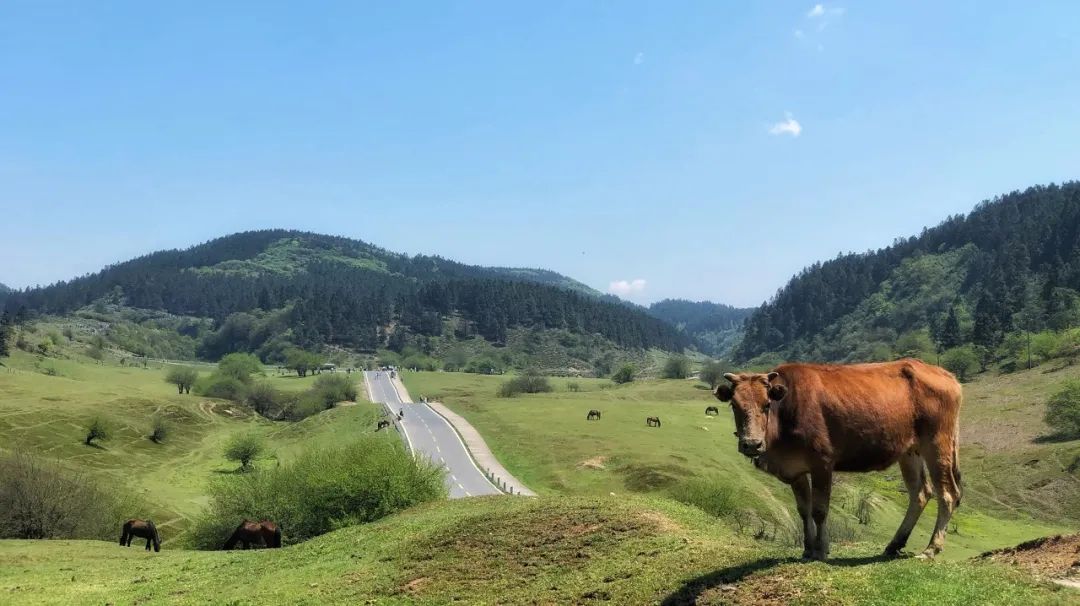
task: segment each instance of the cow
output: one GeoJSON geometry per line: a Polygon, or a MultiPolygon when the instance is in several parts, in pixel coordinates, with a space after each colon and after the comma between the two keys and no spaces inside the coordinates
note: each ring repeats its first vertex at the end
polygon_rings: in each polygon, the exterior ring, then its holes
{"type": "Polygon", "coordinates": [[[596,409],[591,409],[587,414],[587,420],[594,420],[592,419],[601,420],[601,412],[596,409]]]}
{"type": "Polygon", "coordinates": [[[659,417],[651,416],[646,418],[647,426],[652,427],[661,427],[661,422],[659,417]]]}
{"type": "Polygon", "coordinates": [[[791,485],[804,530],[804,559],[825,560],[829,554],[827,524],[833,472],[881,471],[898,462],[910,498],[905,517],[884,552],[888,556],[897,556],[903,548],[930,497],[938,498],[937,520],[928,546],[919,557],[931,558],[941,552],[949,519],[963,497],[958,457],[959,415],[962,402],[962,388],[951,372],[912,358],[893,362],[845,365],[785,364],[768,373],[724,374],[729,383],[716,387],[714,394],[721,401],[730,402],[735,420],[739,452],[753,460],[756,467],[791,485]]]}
{"type": "Polygon", "coordinates": [[[705,416],[719,416],[719,411],[718,407],[714,406],[707,406],[705,409],[705,416]]]}

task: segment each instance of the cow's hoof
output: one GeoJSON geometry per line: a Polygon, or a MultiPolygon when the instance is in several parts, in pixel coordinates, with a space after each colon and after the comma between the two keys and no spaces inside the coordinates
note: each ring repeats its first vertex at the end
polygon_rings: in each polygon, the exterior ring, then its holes
{"type": "Polygon", "coordinates": [[[925,560],[930,560],[934,559],[937,554],[936,550],[928,548],[915,557],[918,559],[925,560]]]}
{"type": "Polygon", "coordinates": [[[883,554],[885,557],[896,558],[902,557],[904,555],[902,552],[903,546],[899,546],[891,544],[885,548],[883,554]]]}
{"type": "Polygon", "coordinates": [[[828,552],[819,552],[815,551],[810,553],[809,559],[815,561],[823,561],[827,560],[828,556],[828,552]]]}
{"type": "Polygon", "coordinates": [[[804,550],[801,556],[801,559],[805,561],[810,560],[814,559],[813,558],[811,550],[807,549],[808,550],[804,550]]]}

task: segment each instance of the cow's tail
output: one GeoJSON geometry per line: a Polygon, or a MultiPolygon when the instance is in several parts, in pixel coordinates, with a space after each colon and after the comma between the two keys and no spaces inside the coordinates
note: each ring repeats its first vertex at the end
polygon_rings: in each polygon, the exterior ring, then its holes
{"type": "Polygon", "coordinates": [[[958,398],[956,416],[954,427],[952,450],[952,468],[953,482],[956,487],[956,501],[954,507],[959,507],[963,496],[962,476],[959,467],[959,451],[960,429],[960,409],[962,405],[962,394],[958,398]]]}

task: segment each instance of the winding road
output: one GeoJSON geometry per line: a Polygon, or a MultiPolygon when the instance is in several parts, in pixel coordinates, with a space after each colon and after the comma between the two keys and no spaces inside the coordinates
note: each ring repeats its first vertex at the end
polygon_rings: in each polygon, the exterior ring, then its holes
{"type": "Polygon", "coordinates": [[[447,421],[425,404],[402,401],[387,372],[366,371],[366,377],[373,400],[386,406],[395,415],[400,411],[404,411],[404,419],[398,423],[413,454],[421,453],[434,462],[445,466],[447,470],[446,480],[451,499],[473,496],[502,494],[477,467],[459,436],[447,421]]]}

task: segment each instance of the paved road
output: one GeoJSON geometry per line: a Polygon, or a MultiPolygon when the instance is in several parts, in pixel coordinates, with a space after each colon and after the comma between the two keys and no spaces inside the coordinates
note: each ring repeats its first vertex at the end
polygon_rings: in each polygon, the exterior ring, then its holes
{"type": "Polygon", "coordinates": [[[502,493],[490,483],[475,465],[461,440],[447,421],[423,403],[402,403],[386,372],[367,371],[366,375],[375,401],[384,404],[395,414],[400,410],[404,410],[404,418],[400,424],[403,429],[410,447],[414,453],[421,453],[436,463],[444,465],[448,471],[446,478],[451,498],[458,498],[502,493]]]}

